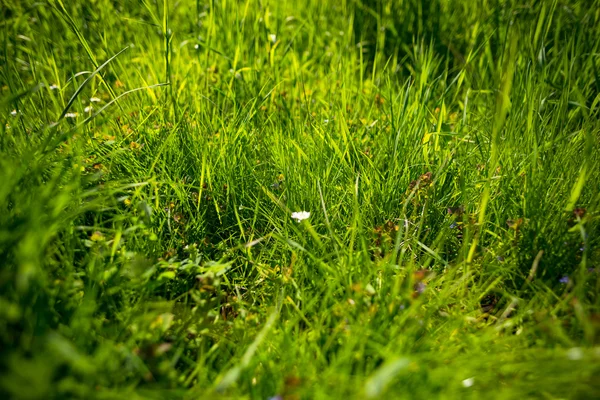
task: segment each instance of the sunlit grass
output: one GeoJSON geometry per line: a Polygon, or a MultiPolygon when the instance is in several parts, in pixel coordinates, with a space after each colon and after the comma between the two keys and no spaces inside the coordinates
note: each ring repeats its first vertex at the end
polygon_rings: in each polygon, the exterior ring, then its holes
{"type": "Polygon", "coordinates": [[[345,398],[592,398],[600,396],[599,298],[600,104],[600,5],[597,1],[384,1],[109,1],[16,1],[2,3],[0,87],[0,392],[5,398],[233,398],[280,399],[345,398]]]}

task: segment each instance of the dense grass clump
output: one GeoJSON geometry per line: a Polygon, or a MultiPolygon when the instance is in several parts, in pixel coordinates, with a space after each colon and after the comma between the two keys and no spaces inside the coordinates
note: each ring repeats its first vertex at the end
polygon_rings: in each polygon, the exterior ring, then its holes
{"type": "Polygon", "coordinates": [[[4,0],[0,7],[0,396],[13,399],[83,398],[178,399],[217,398],[288,399],[339,398],[598,398],[600,391],[600,2],[593,0],[343,0],[51,1],[4,0]],[[307,219],[291,217],[301,210],[311,213],[307,219]]]}

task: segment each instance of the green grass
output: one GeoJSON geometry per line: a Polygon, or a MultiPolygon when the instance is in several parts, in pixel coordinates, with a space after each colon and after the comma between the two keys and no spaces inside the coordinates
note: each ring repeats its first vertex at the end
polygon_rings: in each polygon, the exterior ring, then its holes
{"type": "Polygon", "coordinates": [[[0,11],[0,396],[13,399],[84,398],[174,399],[223,398],[269,399],[461,398],[600,398],[600,2],[593,0],[362,0],[47,1],[3,0],[0,11]],[[310,218],[296,223],[291,212],[310,211],[310,218]]]}

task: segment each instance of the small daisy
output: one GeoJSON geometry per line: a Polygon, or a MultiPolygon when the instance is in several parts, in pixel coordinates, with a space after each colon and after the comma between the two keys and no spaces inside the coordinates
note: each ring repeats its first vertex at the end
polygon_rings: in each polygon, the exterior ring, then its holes
{"type": "Polygon", "coordinates": [[[198,45],[200,44],[195,44],[194,47],[194,49],[198,50],[200,46],[198,45]]]}
{"type": "Polygon", "coordinates": [[[84,111],[85,113],[89,113],[92,112],[93,108],[92,106],[87,106],[89,107],[85,107],[84,111]]]}
{"type": "Polygon", "coordinates": [[[59,88],[59,86],[55,84],[53,84],[49,86],[49,89],[52,90],[58,90],[59,88]]]}
{"type": "Polygon", "coordinates": [[[16,111],[18,110],[13,110],[10,112],[11,116],[16,116],[18,112],[16,111]]]}
{"type": "Polygon", "coordinates": [[[65,114],[65,118],[76,118],[78,115],[79,114],[75,112],[73,113],[67,113],[65,114]]]}
{"type": "Polygon", "coordinates": [[[92,97],[91,99],[90,97],[90,102],[93,103],[97,102],[101,102],[101,99],[96,97],[92,97]]]}
{"type": "Polygon", "coordinates": [[[311,213],[306,211],[302,211],[298,212],[293,212],[290,216],[298,222],[300,222],[310,217],[311,213]]]}
{"type": "Polygon", "coordinates": [[[276,44],[277,38],[275,34],[269,34],[268,36],[269,40],[274,44],[275,42],[276,44]]]}
{"type": "Polygon", "coordinates": [[[471,377],[471,378],[464,379],[462,382],[463,387],[467,388],[473,386],[474,382],[474,378],[471,377]]]}

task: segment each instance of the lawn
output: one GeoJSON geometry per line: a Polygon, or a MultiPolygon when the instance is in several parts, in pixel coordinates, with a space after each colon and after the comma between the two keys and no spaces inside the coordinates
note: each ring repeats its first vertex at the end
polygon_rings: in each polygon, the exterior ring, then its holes
{"type": "Polygon", "coordinates": [[[600,0],[45,0],[4,0],[0,1],[0,371],[0,397],[7,399],[466,399],[600,399],[600,0]]]}

